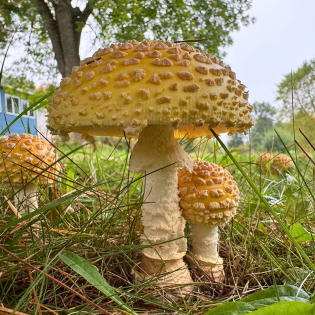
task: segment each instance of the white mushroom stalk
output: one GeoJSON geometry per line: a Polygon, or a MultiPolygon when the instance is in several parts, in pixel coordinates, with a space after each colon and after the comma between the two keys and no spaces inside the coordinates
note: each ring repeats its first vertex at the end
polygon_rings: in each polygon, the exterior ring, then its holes
{"type": "Polygon", "coordinates": [[[174,137],[174,131],[171,127],[163,125],[150,125],[143,129],[131,155],[130,166],[130,171],[136,173],[147,174],[144,179],[145,190],[144,201],[142,208],[142,222],[144,229],[144,234],[142,238],[142,244],[147,245],[162,244],[143,249],[143,257],[140,266],[146,274],[154,274],[162,267],[161,260],[163,261],[167,271],[170,269],[181,267],[186,269],[186,273],[185,277],[191,282],[189,273],[182,260],[183,256],[186,254],[187,246],[186,240],[184,236],[185,220],[182,216],[179,206],[179,200],[177,188],[178,179],[177,174],[178,167],[185,166],[189,169],[192,169],[193,162],[177,142],[174,137]],[[156,264],[156,269],[151,266],[156,264]]]}
{"type": "Polygon", "coordinates": [[[218,226],[212,225],[206,225],[191,223],[192,242],[193,250],[194,255],[201,265],[205,265],[222,264],[222,258],[219,257],[218,250],[218,226]]]}
{"type": "Polygon", "coordinates": [[[37,192],[37,188],[35,184],[34,183],[30,183],[25,186],[13,186],[13,187],[15,193],[14,200],[16,206],[19,206],[19,213],[22,214],[30,212],[36,210],[38,207],[37,192]]]}

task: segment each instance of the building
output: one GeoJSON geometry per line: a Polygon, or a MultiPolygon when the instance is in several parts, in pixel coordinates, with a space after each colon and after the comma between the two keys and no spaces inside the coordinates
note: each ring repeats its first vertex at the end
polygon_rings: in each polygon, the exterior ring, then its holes
{"type": "MultiPolygon", "coordinates": [[[[22,90],[15,90],[15,93],[13,94],[9,86],[2,85],[0,88],[0,133],[20,114],[25,110],[26,110],[29,105],[27,98],[28,95],[32,94],[32,92],[28,92],[26,95],[22,90]]],[[[34,136],[36,133],[35,127],[37,128],[37,111],[28,111],[10,127],[10,133],[28,133],[28,129],[34,136]]],[[[9,132],[5,133],[9,135],[9,132]]]]}

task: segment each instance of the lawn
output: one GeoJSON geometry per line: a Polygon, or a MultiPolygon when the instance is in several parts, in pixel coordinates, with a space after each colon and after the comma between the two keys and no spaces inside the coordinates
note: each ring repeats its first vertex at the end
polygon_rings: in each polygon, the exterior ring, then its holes
{"type": "MultiPolygon", "coordinates": [[[[273,152],[274,157],[281,153],[292,155],[295,165],[289,172],[278,176],[263,172],[254,162],[263,152],[251,152],[249,145],[248,154],[237,150],[227,151],[216,141],[205,138],[193,141],[179,141],[191,158],[196,158],[221,165],[234,176],[240,191],[240,202],[236,217],[220,230],[219,252],[224,261],[225,279],[223,284],[216,283],[199,268],[198,264],[189,250],[184,260],[189,267],[195,286],[194,292],[187,298],[177,302],[157,299],[157,293],[164,289],[149,282],[134,286],[131,271],[140,258],[140,252],[143,247],[140,243],[141,226],[141,207],[143,200],[142,182],[146,178],[129,172],[129,157],[135,141],[116,138],[98,138],[96,153],[91,144],[76,142],[62,143],[57,147],[62,169],[57,182],[49,186],[40,186],[39,209],[18,219],[14,212],[14,206],[6,201],[13,198],[12,189],[0,187],[0,306],[27,314],[92,314],[109,313],[120,314],[143,313],[161,314],[165,313],[182,314],[243,314],[278,301],[298,301],[309,308],[314,289],[314,244],[312,235],[315,231],[314,218],[314,191],[313,164],[299,148],[295,149],[294,145],[283,147],[283,152],[273,152]],[[237,313],[231,313],[231,301],[243,301],[237,313]],[[256,294],[267,291],[268,302],[256,294]],[[227,308],[219,312],[218,304],[227,308]]],[[[186,231],[189,249],[191,247],[188,221],[186,231]]],[[[303,148],[313,157],[312,148],[303,148]]]]}

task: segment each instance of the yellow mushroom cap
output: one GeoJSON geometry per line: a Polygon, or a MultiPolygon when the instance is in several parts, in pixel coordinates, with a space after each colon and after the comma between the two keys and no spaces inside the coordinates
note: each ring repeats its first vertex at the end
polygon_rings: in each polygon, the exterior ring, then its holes
{"type": "Polygon", "coordinates": [[[53,94],[51,103],[48,109],[48,127],[53,133],[66,137],[70,131],[88,135],[124,136],[124,132],[131,136],[138,136],[139,132],[148,124],[171,125],[176,129],[175,138],[181,138],[186,135],[187,139],[203,136],[213,136],[208,128],[212,128],[218,133],[227,132],[232,135],[237,132],[246,134],[253,125],[253,121],[251,116],[252,106],[248,104],[248,93],[245,86],[237,79],[235,73],[221,61],[212,55],[195,49],[189,45],[160,41],[141,41],[132,40],[125,43],[113,44],[109,47],[96,51],[93,56],[82,61],[79,67],[73,67],[72,74],[61,81],[60,88],[53,94]]]}
{"type": "Polygon", "coordinates": [[[52,183],[56,176],[55,176],[60,168],[59,164],[57,163],[53,166],[44,172],[42,171],[58,159],[57,154],[53,153],[53,149],[48,142],[29,134],[23,133],[21,134],[12,134],[9,136],[3,136],[0,140],[0,183],[4,184],[21,185],[25,185],[33,178],[42,173],[35,181],[38,183],[52,183]]]}
{"type": "Polygon", "coordinates": [[[282,154],[273,158],[271,162],[270,163],[270,170],[272,174],[277,175],[284,173],[290,168],[294,168],[294,164],[290,157],[282,154]]]}
{"type": "Polygon", "coordinates": [[[216,164],[203,161],[195,161],[194,164],[193,170],[191,173],[185,168],[178,170],[178,185],[180,201],[180,206],[185,219],[194,223],[208,225],[223,225],[235,215],[239,199],[239,192],[237,185],[232,176],[229,172],[216,164]]]}
{"type": "Polygon", "coordinates": [[[259,156],[256,160],[257,165],[256,165],[258,170],[260,170],[265,173],[268,171],[267,165],[266,165],[273,157],[273,155],[269,153],[266,153],[261,156],[259,156]]]}

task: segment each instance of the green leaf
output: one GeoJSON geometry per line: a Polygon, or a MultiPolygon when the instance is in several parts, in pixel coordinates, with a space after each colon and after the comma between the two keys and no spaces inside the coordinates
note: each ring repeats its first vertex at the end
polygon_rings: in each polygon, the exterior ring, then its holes
{"type": "Polygon", "coordinates": [[[67,251],[63,251],[63,252],[59,254],[60,259],[66,264],[79,274],[92,285],[102,292],[108,297],[127,310],[133,314],[135,314],[133,310],[126,305],[119,297],[116,293],[114,289],[110,286],[104,278],[98,271],[96,267],[85,259],[73,253],[67,251]]]}
{"type": "Polygon", "coordinates": [[[291,225],[289,229],[289,230],[291,234],[298,242],[311,241],[315,240],[315,235],[314,235],[310,233],[305,229],[303,227],[300,223],[296,223],[292,225],[291,225]]]}
{"type": "Polygon", "coordinates": [[[256,292],[250,295],[243,298],[242,301],[249,303],[257,309],[265,306],[273,304],[279,301],[278,298],[279,296],[280,301],[298,301],[306,303],[310,303],[310,296],[303,290],[295,286],[289,285],[280,285],[275,288],[275,286],[268,287],[267,289],[256,292]]]}
{"type": "MultiPolygon", "coordinates": [[[[315,313],[315,307],[312,305],[307,303],[299,302],[287,301],[283,301],[285,302],[279,302],[269,306],[262,308],[259,309],[251,313],[253,315],[314,315],[315,313]]],[[[241,315],[246,314],[245,312],[241,315]]]]}
{"type": "Polygon", "coordinates": [[[248,303],[243,303],[245,302],[237,301],[239,302],[234,302],[226,303],[220,306],[218,306],[212,309],[205,313],[203,314],[206,315],[238,315],[247,313],[257,310],[253,306],[248,303]]]}
{"type": "MultiPolygon", "coordinates": [[[[252,294],[248,296],[243,298],[241,301],[226,303],[220,306],[215,307],[204,314],[205,315],[240,315],[251,312],[255,311],[262,308],[266,311],[270,305],[279,304],[279,300],[282,302],[298,302],[309,306],[310,300],[310,296],[303,290],[295,286],[289,285],[282,285],[277,287],[273,286],[266,289],[252,294]]],[[[303,313],[295,313],[298,314],[305,314],[303,313]]]]}

